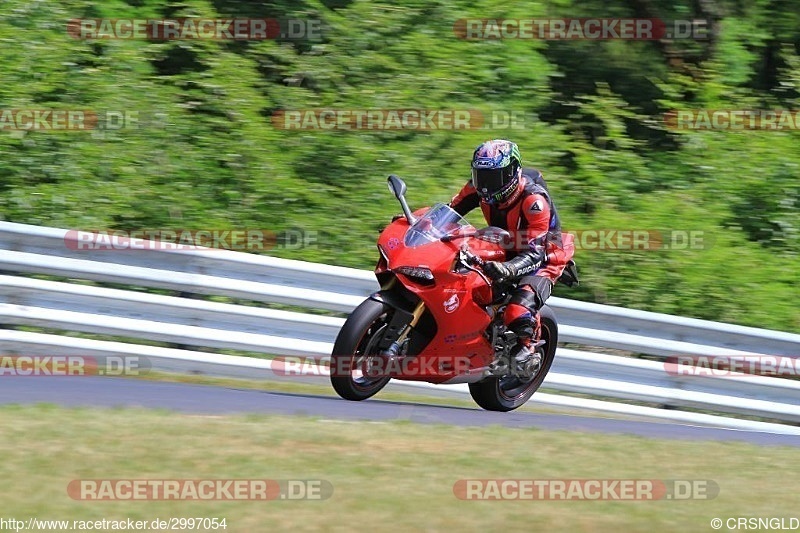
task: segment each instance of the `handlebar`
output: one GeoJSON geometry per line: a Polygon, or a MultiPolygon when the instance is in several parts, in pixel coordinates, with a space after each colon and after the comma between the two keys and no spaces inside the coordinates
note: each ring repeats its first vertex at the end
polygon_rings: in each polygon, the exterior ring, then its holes
{"type": "Polygon", "coordinates": [[[464,247],[462,251],[467,262],[472,265],[476,265],[482,267],[485,265],[485,261],[481,258],[471,252],[468,248],[464,247]]]}
{"type": "Polygon", "coordinates": [[[492,287],[492,282],[491,281],[482,270],[486,262],[480,257],[471,252],[465,243],[460,250],[461,257],[466,264],[466,268],[474,272],[480,276],[489,287],[492,287]],[[476,264],[480,269],[475,267],[476,264]]]}
{"type": "Polygon", "coordinates": [[[473,237],[476,235],[476,232],[469,233],[455,234],[446,235],[439,240],[442,242],[450,242],[457,239],[473,237]]]}

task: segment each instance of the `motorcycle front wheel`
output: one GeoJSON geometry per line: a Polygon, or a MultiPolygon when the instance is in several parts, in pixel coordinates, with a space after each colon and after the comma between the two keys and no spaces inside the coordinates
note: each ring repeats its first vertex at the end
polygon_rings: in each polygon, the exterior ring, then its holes
{"type": "Polygon", "coordinates": [[[358,306],[346,320],[335,341],[331,361],[331,383],[335,391],[344,399],[358,401],[366,399],[376,394],[389,382],[390,377],[382,376],[371,376],[363,372],[369,357],[378,354],[378,344],[391,318],[391,308],[384,303],[368,298],[358,306]]]}

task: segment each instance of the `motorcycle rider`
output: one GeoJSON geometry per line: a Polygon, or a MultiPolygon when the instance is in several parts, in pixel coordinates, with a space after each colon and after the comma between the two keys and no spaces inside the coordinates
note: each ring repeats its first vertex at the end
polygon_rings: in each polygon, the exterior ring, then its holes
{"type": "Polygon", "coordinates": [[[541,362],[541,355],[531,347],[539,335],[539,310],[551,294],[553,286],[569,263],[574,253],[571,234],[562,235],[558,214],[539,170],[529,168],[523,169],[519,148],[515,143],[502,139],[486,141],[474,151],[471,164],[472,177],[451,201],[450,206],[462,216],[480,206],[487,224],[507,230],[512,236],[505,262],[494,261],[485,263],[484,273],[496,282],[512,282],[515,286],[502,316],[506,327],[517,335],[518,341],[510,354],[508,364],[515,363],[510,369],[523,373],[525,368],[537,369],[541,362]]]}

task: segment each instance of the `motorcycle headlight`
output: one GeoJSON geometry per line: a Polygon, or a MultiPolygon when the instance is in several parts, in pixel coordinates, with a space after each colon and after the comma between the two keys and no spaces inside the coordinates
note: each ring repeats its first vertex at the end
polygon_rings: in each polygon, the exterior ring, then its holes
{"type": "Polygon", "coordinates": [[[395,269],[395,272],[402,274],[410,278],[416,282],[425,285],[432,285],[434,282],[434,277],[432,272],[429,268],[420,267],[402,266],[395,269]]]}

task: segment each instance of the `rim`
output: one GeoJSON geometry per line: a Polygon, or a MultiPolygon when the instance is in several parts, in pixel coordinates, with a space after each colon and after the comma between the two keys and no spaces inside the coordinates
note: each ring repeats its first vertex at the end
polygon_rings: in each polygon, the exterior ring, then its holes
{"type": "Polygon", "coordinates": [[[365,333],[358,345],[356,353],[351,356],[351,370],[350,379],[354,386],[363,391],[368,390],[390,378],[385,376],[370,377],[363,372],[363,369],[368,367],[376,353],[378,340],[381,338],[383,332],[388,326],[384,319],[385,315],[381,315],[369,328],[365,333]],[[374,329],[379,322],[381,325],[374,329]]]}

